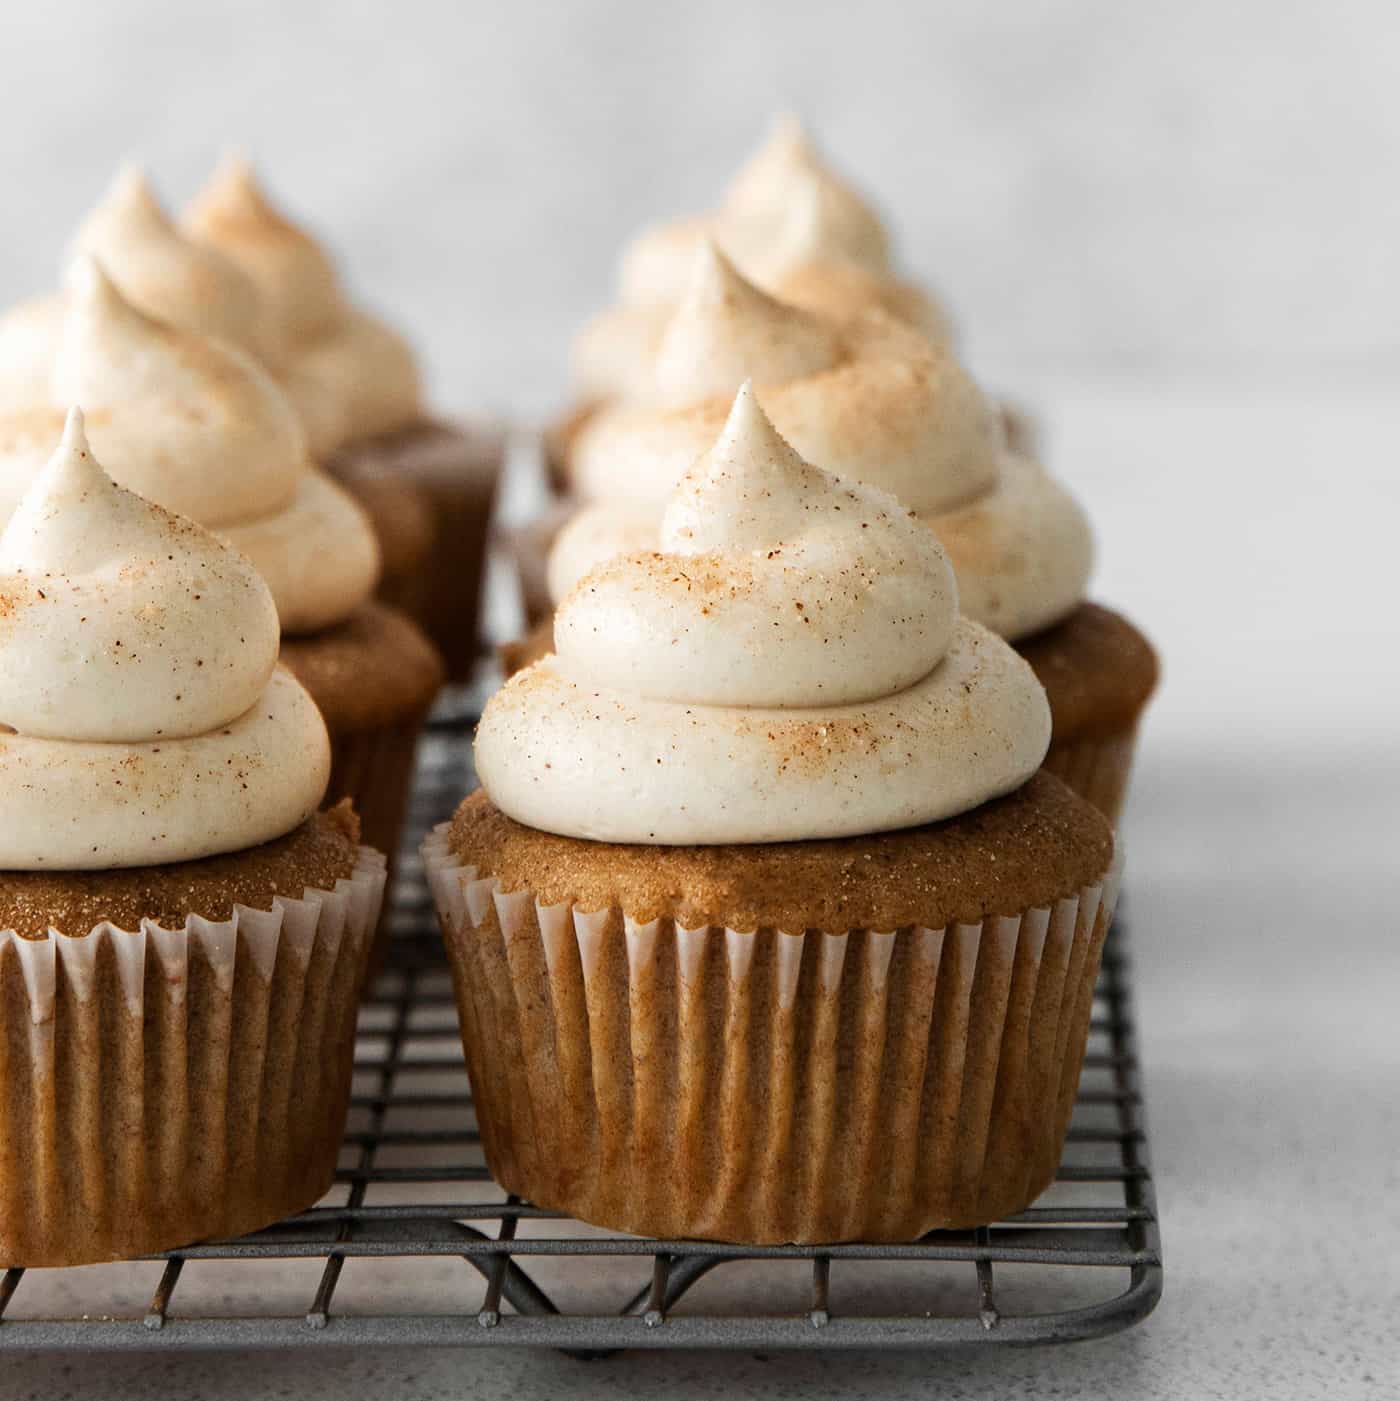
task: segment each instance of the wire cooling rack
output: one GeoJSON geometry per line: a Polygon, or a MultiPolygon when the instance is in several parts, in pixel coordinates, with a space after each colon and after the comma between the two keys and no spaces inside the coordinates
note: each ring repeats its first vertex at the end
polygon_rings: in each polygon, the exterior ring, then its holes
{"type": "Polygon", "coordinates": [[[61,1271],[9,1271],[0,1276],[0,1349],[163,1349],[312,1347],[319,1345],[544,1345],[593,1357],[624,1348],[924,1347],[1051,1343],[1101,1336],[1131,1326],[1152,1310],[1163,1287],[1158,1225],[1138,1081],[1126,940],[1121,921],[1107,941],[1075,1116],[1056,1184],[1026,1212],[976,1231],[936,1232],[913,1244],[753,1247],[632,1237],[599,1231],[501,1193],[485,1169],[460,1047],[450,982],[415,847],[422,833],[446,816],[469,785],[471,711],[463,708],[436,721],[425,741],[407,843],[392,906],[394,940],[390,963],[362,1014],[352,1109],[335,1189],[323,1204],[271,1229],[236,1241],[209,1243],[142,1261],[61,1271]]]}

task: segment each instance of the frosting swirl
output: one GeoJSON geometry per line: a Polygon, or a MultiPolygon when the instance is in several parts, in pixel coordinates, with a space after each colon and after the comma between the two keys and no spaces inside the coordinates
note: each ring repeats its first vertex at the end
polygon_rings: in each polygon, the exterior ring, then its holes
{"type": "Polygon", "coordinates": [[[261,305],[253,284],[232,260],[184,235],[159,203],[142,168],[129,165],[120,170],[104,197],[81,223],[73,240],[72,254],[97,257],[129,301],[154,318],[186,330],[221,339],[256,355],[266,350],[261,305]]]}
{"type": "Polygon", "coordinates": [[[336,331],[344,311],[340,281],[332,259],[316,240],[275,208],[260,185],[251,164],[243,155],[227,155],[181,217],[187,236],[235,263],[255,286],[265,308],[274,359],[280,361],[311,340],[336,331]]]}
{"type": "Polygon", "coordinates": [[[378,569],[377,547],[369,524],[346,493],[309,465],[304,435],[294,410],[265,371],[235,347],[154,321],[127,302],[95,260],[81,257],[74,265],[64,329],[42,402],[0,416],[0,519],[7,515],[39,470],[61,424],[60,403],[83,402],[94,448],[123,485],[220,533],[250,556],[270,586],[286,632],[310,631],[347,617],[373,591],[378,569]]]}
{"type": "Polygon", "coordinates": [[[758,285],[792,303],[846,318],[875,307],[941,341],[949,338],[951,328],[945,313],[924,290],[896,276],[884,227],[875,211],[825,163],[795,119],[785,116],[777,121],[767,141],[737,174],[719,208],[709,214],[678,219],[648,228],[626,248],[621,261],[618,302],[592,319],[577,336],[571,354],[571,373],[577,390],[587,398],[606,399],[645,391],[648,366],[677,302],[686,294],[698,250],[710,238],[758,285]]]}
{"type": "MultiPolygon", "coordinates": [[[[159,204],[142,169],[128,165],[119,172],[103,199],[82,222],[71,245],[74,257],[91,256],[99,259],[125,298],[134,306],[163,323],[222,340],[259,356],[267,350],[262,313],[255,287],[233,261],[183,235],[159,204]]],[[[0,315],[0,409],[30,405],[48,393],[51,370],[63,338],[67,306],[63,293],[30,298],[0,315]]]]}
{"type": "Polygon", "coordinates": [[[549,564],[550,587],[557,601],[597,561],[638,545],[649,515],[654,529],[667,493],[722,423],[728,388],[754,375],[766,409],[781,432],[808,461],[892,492],[939,535],[954,560],[965,613],[1007,637],[1020,638],[1060,620],[1083,600],[1092,563],[1092,541],[1086,517],[1074,499],[1032,460],[1009,453],[997,416],[953,355],[876,312],[845,320],[785,304],[754,287],[712,245],[700,252],[690,293],[672,317],[651,361],[647,395],[597,414],[579,434],[572,460],[575,490],[591,503],[558,536],[549,564]]]}
{"type": "Polygon", "coordinates": [[[329,742],[316,706],[289,674],[277,667],[278,620],[270,592],[249,563],[200,528],[116,485],[97,464],[86,441],[82,414],[73,409],[56,450],[0,537],[0,808],[0,869],[91,869],[182,861],[245,848],[283,835],[315,812],[329,772],[329,742]]]}
{"type": "Polygon", "coordinates": [[[573,484],[581,498],[664,501],[691,462],[712,443],[726,416],[730,397],[745,378],[753,378],[766,409],[781,432],[805,458],[839,474],[876,482],[918,511],[947,509],[971,499],[995,484],[999,426],[989,402],[951,353],[875,311],[845,322],[785,304],[748,282],[712,242],[697,253],[689,290],[669,322],[650,368],[648,390],[634,402],[601,411],[581,432],[572,458],[573,484]]]}
{"type": "Polygon", "coordinates": [[[707,238],[714,238],[740,263],[770,254],[777,236],[787,223],[795,200],[814,189],[819,200],[823,227],[822,254],[853,262],[876,274],[887,273],[892,265],[888,237],[876,212],[825,163],[796,119],[787,114],[776,119],[767,139],[734,177],[719,208],[713,213],[664,222],[643,231],[624,251],[619,268],[619,297],[625,304],[674,303],[685,291],[696,250],[707,238]]]}
{"type": "Polygon", "coordinates": [[[1028,666],[995,637],[957,615],[957,591],[948,561],[936,538],[884,491],[838,478],[808,464],[773,428],[747,384],[740,391],[718,441],[689,471],[663,514],[659,550],[617,557],[586,576],[560,607],[555,623],[556,654],[519,673],[488,703],[476,740],[477,771],[494,802],[511,817],[538,828],[596,840],[669,844],[783,841],[870,833],[949,817],[1020,785],[1037,769],[1049,739],[1049,707],[1028,666]]]}
{"type": "Polygon", "coordinates": [[[347,300],[332,258],[314,238],[273,206],[246,158],[226,158],[184,214],[184,225],[193,239],[235,263],[257,287],[270,320],[271,360],[280,383],[302,418],[313,455],[322,459],[348,442],[393,432],[421,418],[422,390],[416,359],[409,344],[395,330],[347,300]]]}

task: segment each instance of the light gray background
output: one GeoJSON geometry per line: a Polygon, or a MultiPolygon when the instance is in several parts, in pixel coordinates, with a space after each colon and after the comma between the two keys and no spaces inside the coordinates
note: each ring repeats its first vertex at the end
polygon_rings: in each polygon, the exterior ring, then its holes
{"type": "MultiPolygon", "coordinates": [[[[541,5],[243,3],[215,6],[49,2],[5,10],[0,91],[0,301],[52,284],[64,239],[124,155],[143,156],[172,201],[188,195],[225,142],[251,147],[277,193],[332,238],[359,289],[420,339],[441,404],[542,414],[560,399],[567,332],[607,295],[617,244],[644,219],[709,203],[775,109],[794,106],[886,209],[910,265],[944,289],[960,314],[973,364],[1042,409],[1052,463],[1091,507],[1101,544],[1096,592],[1142,622],[1162,648],[1167,680],[1150,714],[1126,830],[1147,1081],[1167,1248],[1167,1298],[1146,1325],[1115,1341],[1055,1353],[961,1359],[632,1358],[586,1369],[547,1357],[353,1354],[303,1359],[6,1360],[0,1395],[262,1396],[859,1395],[1382,1398],[1400,1393],[1399,1018],[1400,734],[1395,523],[1400,516],[1400,25],[1388,0],[1007,4],[541,5]]],[[[43,1306],[40,1282],[27,1279],[16,1305],[43,1306]]]]}
{"type": "Polygon", "coordinates": [[[1119,0],[916,3],[567,4],[249,0],[219,4],[51,0],[5,7],[0,169],[6,174],[0,300],[51,284],[61,244],[123,156],[145,159],[171,201],[188,196],[224,144],[243,144],[260,160],[275,191],[334,240],[360,289],[418,334],[446,400],[544,408],[558,384],[564,334],[606,295],[617,244],[643,220],[709,203],[774,111],[789,106],[812,121],[835,160],[862,181],[891,217],[910,265],[946,288],[963,317],[974,357],[1000,374],[1046,365],[1197,369],[1256,377],[1275,370],[1400,365],[1400,190],[1396,162],[1400,29],[1388,0],[1123,3],[1119,0]]]}

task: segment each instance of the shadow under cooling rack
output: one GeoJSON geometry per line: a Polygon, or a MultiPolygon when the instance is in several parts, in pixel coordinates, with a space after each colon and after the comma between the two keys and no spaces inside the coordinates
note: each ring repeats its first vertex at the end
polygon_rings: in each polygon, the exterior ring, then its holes
{"type": "Polygon", "coordinates": [[[415,850],[421,832],[446,815],[468,785],[470,713],[440,718],[424,745],[410,831],[394,898],[394,954],[361,1018],[353,1101],[335,1189],[318,1207],[251,1237],[193,1247],[147,1260],[58,1271],[9,1271],[0,1276],[0,1348],[137,1349],[310,1347],[320,1345],[540,1345],[594,1355],[623,1348],[926,1347],[1050,1343],[1107,1335],[1145,1318],[1161,1295],[1162,1271],[1156,1210],[1139,1090],[1126,937],[1120,922],[1107,942],[1073,1124],[1057,1181],[1031,1208],[1013,1218],[970,1232],[934,1232],[916,1243],[765,1247],[648,1239],[603,1232],[504,1195],[484,1167],[458,1035],[450,983],[415,850]]]}

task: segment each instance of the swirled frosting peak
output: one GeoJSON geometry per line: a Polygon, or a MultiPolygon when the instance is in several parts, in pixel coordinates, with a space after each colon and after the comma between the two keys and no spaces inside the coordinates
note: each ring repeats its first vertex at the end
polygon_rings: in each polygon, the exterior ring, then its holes
{"type": "Polygon", "coordinates": [[[227,157],[183,216],[185,227],[199,243],[236,263],[257,286],[269,314],[270,363],[304,423],[313,456],[320,461],[347,443],[397,431],[422,419],[422,387],[413,349],[398,332],[351,301],[344,292],[331,257],[316,240],[272,205],[245,158],[227,157]]]}
{"type": "Polygon", "coordinates": [[[664,398],[684,403],[733,393],[736,384],[750,378],[776,382],[814,374],[831,367],[841,355],[840,339],[833,326],[771,297],[743,278],[712,241],[705,241],[698,252],[688,293],[676,310],[659,347],[654,371],[657,391],[664,398]]]}
{"type": "Polygon", "coordinates": [[[588,399],[632,398],[646,392],[648,372],[672,311],[693,285],[696,254],[706,240],[713,240],[746,276],[787,303],[843,318],[876,308],[942,342],[950,337],[949,321],[933,297],[896,273],[884,227],[873,209],[821,158],[796,120],[780,117],[766,142],[737,175],[721,205],[713,211],[649,225],[625,247],[620,261],[617,302],[594,316],[578,334],[571,351],[571,375],[579,392],[588,399]]]}
{"type": "Polygon", "coordinates": [[[261,304],[254,284],[230,259],[182,234],[156,198],[143,169],[129,164],[120,170],[103,199],[85,218],[74,237],[73,252],[97,256],[131,302],[156,318],[182,328],[219,338],[258,355],[266,349],[261,304]]]}
{"type": "Polygon", "coordinates": [[[685,476],[664,512],[658,550],[615,557],[585,576],[561,605],[554,622],[557,653],[516,676],[488,705],[476,741],[478,773],[493,801],[514,819],[539,828],[597,840],[670,844],[784,841],[875,832],[949,817],[1018,786],[1035,772],[1049,740],[1049,707],[1029,667],[1006,644],[957,615],[957,592],[949,562],[935,537],[884,491],[835,477],[809,464],[778,433],[745,383],[716,442],[685,476]]]}
{"type": "Polygon", "coordinates": [[[96,451],[114,464],[124,485],[212,528],[283,509],[290,501],[307,460],[304,436],[289,403],[262,369],[232,346],[154,321],[125,299],[96,259],[81,256],[70,270],[69,312],[52,375],[52,397],[57,403],[78,402],[85,406],[96,451]],[[239,471],[218,470],[237,462],[239,471]]]}
{"type": "Polygon", "coordinates": [[[565,671],[583,681],[621,686],[661,699],[758,706],[842,704],[891,694],[931,671],[948,646],[956,614],[956,590],[950,565],[938,544],[893,498],[878,490],[841,481],[807,463],[776,433],[748,383],[741,388],[720,438],[684,478],[663,515],[658,552],[624,557],[597,570],[564,602],[556,621],[556,646],[565,671]]]}
{"type": "Polygon", "coordinates": [[[299,345],[334,331],[346,313],[340,283],[332,258],[318,242],[274,207],[260,184],[250,160],[236,153],[226,156],[184,214],[182,222],[192,237],[219,250],[238,265],[257,287],[268,313],[279,361],[286,358],[299,345]]]}
{"type": "Polygon", "coordinates": [[[697,252],[690,294],[674,314],[650,364],[650,393],[598,413],[575,443],[571,467],[575,492],[586,500],[664,501],[690,463],[715,440],[739,385],[750,376],[780,433],[810,462],[884,488],[918,511],[950,509],[976,497],[997,481],[1000,429],[987,399],[947,347],[936,347],[913,329],[875,311],[840,317],[795,307],[757,289],[710,243],[697,252]]]}
{"type": "Polygon", "coordinates": [[[270,592],[249,563],[202,529],[114,484],[94,459],[77,409],[69,413],[61,443],[0,537],[0,869],[75,869],[161,863],[240,849],[283,834],[313,812],[324,791],[330,757],[324,726],[309,696],[277,665],[278,619],[270,592]]]}
{"type": "Polygon", "coordinates": [[[876,273],[888,273],[891,264],[888,236],[879,217],[864,199],[824,161],[797,118],[789,113],[775,119],[766,142],[737,173],[727,192],[720,218],[721,229],[733,233],[735,254],[762,253],[762,246],[786,221],[789,210],[796,199],[813,196],[818,207],[823,257],[837,255],[876,273]]]}
{"type": "Polygon", "coordinates": [[[308,632],[345,618],[373,592],[379,557],[371,528],[351,499],[325,475],[310,468],[303,429],[289,401],[263,367],[232,345],[157,321],[132,306],[94,258],[80,257],[71,270],[67,316],[43,401],[0,416],[0,520],[4,519],[38,473],[61,429],[63,404],[83,403],[93,448],[123,486],[220,534],[251,559],[272,590],[286,632],[308,632]]]}

